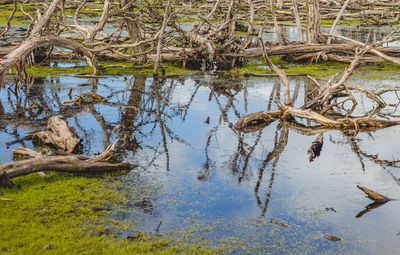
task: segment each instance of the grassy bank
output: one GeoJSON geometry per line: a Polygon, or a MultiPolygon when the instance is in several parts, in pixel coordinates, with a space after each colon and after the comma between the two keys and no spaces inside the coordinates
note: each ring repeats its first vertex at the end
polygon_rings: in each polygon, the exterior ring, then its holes
{"type": "Polygon", "coordinates": [[[50,174],[43,178],[33,174],[25,177],[15,178],[15,182],[22,188],[16,189],[0,188],[0,197],[12,199],[13,201],[0,201],[0,254],[7,254],[176,254],[181,253],[212,254],[216,252],[206,248],[149,236],[144,233],[134,234],[138,237],[133,240],[117,236],[122,230],[136,232],[132,227],[108,217],[109,211],[125,200],[123,196],[118,193],[115,188],[117,184],[111,180],[115,177],[109,176],[99,176],[95,177],[75,176],[60,174],[50,174]]]}

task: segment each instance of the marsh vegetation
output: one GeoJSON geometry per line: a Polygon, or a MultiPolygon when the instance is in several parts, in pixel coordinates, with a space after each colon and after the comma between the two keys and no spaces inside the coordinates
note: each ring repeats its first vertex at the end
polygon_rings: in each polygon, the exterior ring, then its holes
{"type": "Polygon", "coordinates": [[[399,132],[398,66],[400,62],[398,2],[390,1],[212,1],[32,1],[0,1],[2,23],[0,57],[0,165],[0,195],[0,251],[8,254],[29,252],[64,253],[206,253],[237,254],[269,253],[396,254],[400,225],[398,220],[399,158],[395,140],[399,132]]]}

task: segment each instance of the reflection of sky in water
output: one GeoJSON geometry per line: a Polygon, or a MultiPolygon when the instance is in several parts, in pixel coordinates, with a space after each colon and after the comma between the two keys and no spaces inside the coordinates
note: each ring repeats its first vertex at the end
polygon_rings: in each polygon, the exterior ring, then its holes
{"type": "MultiPolygon", "coordinates": [[[[307,149],[318,135],[306,136],[289,129],[287,144],[280,155],[275,167],[274,180],[270,182],[274,159],[265,167],[258,192],[254,192],[263,161],[274,148],[274,140],[279,139],[284,129],[275,122],[261,131],[241,135],[245,153],[237,156],[239,136],[229,127],[244,113],[266,109],[277,78],[246,79],[239,77],[226,77],[222,80],[213,75],[198,75],[180,80],[169,80],[160,88],[162,116],[166,129],[170,171],[166,172],[166,155],[159,126],[153,113],[142,113],[135,117],[135,125],[139,125],[134,132],[143,147],[133,155],[128,154],[126,159],[138,166],[129,174],[122,178],[126,190],[139,189],[140,193],[134,193],[129,202],[112,214],[116,217],[134,221],[140,219],[139,229],[153,232],[161,220],[160,232],[186,229],[198,237],[213,243],[233,243],[232,235],[246,253],[265,252],[286,254],[299,252],[324,253],[374,254],[382,250],[384,254],[394,254],[397,250],[400,227],[400,221],[397,214],[400,204],[394,201],[372,211],[359,218],[354,217],[370,202],[355,186],[360,184],[383,193],[389,197],[398,198],[398,168],[387,165],[380,166],[375,159],[391,161],[398,158],[399,150],[393,138],[399,137],[400,129],[395,127],[370,133],[360,133],[355,140],[362,152],[350,147],[350,140],[339,131],[329,131],[324,134],[324,146],[320,157],[310,164],[308,160],[307,149]],[[320,238],[326,234],[339,236],[344,241],[336,243],[320,238]],[[151,205],[151,209],[142,209],[134,203],[144,201],[151,205]],[[289,225],[290,229],[269,222],[271,218],[289,225]],[[244,172],[246,156],[257,141],[244,172]],[[232,102],[224,93],[228,92],[234,96],[232,102]],[[234,90],[228,87],[233,86],[242,89],[234,90]],[[204,123],[209,116],[210,124],[204,123]],[[332,207],[336,212],[327,210],[332,207]],[[234,164],[235,156],[238,163],[234,164]]],[[[109,102],[117,104],[127,104],[132,91],[141,91],[133,77],[109,77],[100,79],[95,83],[89,79],[70,77],[44,78],[43,87],[38,83],[32,90],[31,100],[45,99],[49,108],[47,114],[62,112],[84,140],[84,148],[91,154],[102,151],[107,143],[119,135],[114,128],[125,114],[124,107],[99,104],[73,108],[65,106],[60,107],[59,102],[69,99],[69,87],[73,88],[72,97],[97,87],[97,93],[107,97],[109,102]]],[[[1,142],[0,146],[1,164],[11,161],[11,151],[5,148],[5,143],[14,139],[16,134],[23,136],[36,128],[28,117],[24,126],[16,122],[6,122],[6,118],[2,118],[0,132],[1,142]]],[[[139,105],[154,112],[157,103],[154,97],[151,78],[146,78],[139,105]]],[[[290,79],[291,87],[300,86],[296,105],[301,105],[304,100],[303,86],[310,82],[300,77],[290,79]]],[[[12,112],[8,99],[14,96],[4,88],[0,93],[0,98],[6,113],[12,112]]],[[[366,85],[364,80],[352,78],[351,84],[373,86],[373,81],[366,85]]],[[[357,107],[356,114],[372,107],[366,102],[357,107]]],[[[382,84],[396,84],[396,80],[382,80],[382,84]]],[[[47,111],[37,118],[44,119],[47,111]]],[[[26,142],[27,148],[32,146],[30,142],[26,142]]],[[[16,143],[10,149],[21,145],[16,143]]],[[[277,109],[273,103],[271,109],[277,109]]]]}

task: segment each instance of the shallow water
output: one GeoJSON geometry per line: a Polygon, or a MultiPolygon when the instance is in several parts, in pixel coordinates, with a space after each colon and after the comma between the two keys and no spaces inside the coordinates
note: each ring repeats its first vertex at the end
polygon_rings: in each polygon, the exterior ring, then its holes
{"type": "MultiPolygon", "coordinates": [[[[8,146],[7,143],[45,126],[46,120],[51,115],[62,114],[83,140],[84,150],[88,155],[100,152],[118,137],[128,135],[141,141],[140,148],[133,147],[125,151],[124,158],[136,166],[129,174],[119,177],[128,201],[111,213],[110,217],[130,222],[140,229],[155,235],[159,224],[158,232],[188,242],[227,245],[227,253],[238,254],[269,253],[280,254],[296,253],[361,254],[397,254],[400,237],[399,201],[392,201],[358,218],[354,217],[371,202],[356,186],[360,184],[392,198],[400,198],[399,148],[395,140],[400,134],[400,127],[393,127],[369,133],[359,133],[355,139],[341,131],[333,130],[324,133],[324,145],[320,156],[310,163],[307,150],[319,133],[305,135],[295,129],[276,122],[260,131],[243,134],[237,132],[231,127],[244,114],[260,110],[276,110],[276,101],[283,92],[276,78],[246,78],[216,73],[162,80],[155,85],[152,77],[112,76],[96,79],[86,79],[67,76],[36,79],[29,91],[20,91],[17,96],[8,88],[0,90],[0,100],[4,113],[0,118],[0,164],[12,161],[11,149],[23,145],[33,149],[30,140],[8,146]],[[62,101],[69,99],[68,92],[72,86],[72,97],[91,90],[105,97],[108,103],[91,104],[79,106],[61,105],[62,101]],[[17,117],[15,113],[18,104],[26,107],[32,100],[46,107],[37,117],[26,113],[17,117]],[[340,237],[341,242],[333,242],[323,238],[324,234],[340,237]]],[[[292,94],[299,106],[304,102],[304,87],[313,86],[305,77],[290,78],[292,94]]],[[[370,87],[398,86],[394,80],[366,81],[362,79],[352,79],[351,83],[370,87]]],[[[357,107],[356,114],[371,110],[373,106],[367,99],[355,94],[363,103],[357,107]]],[[[399,115],[396,107],[388,107],[384,113],[399,115]]],[[[386,96],[387,103],[397,103],[396,96],[386,96]]],[[[130,235],[129,230],[119,235],[130,235]]]]}

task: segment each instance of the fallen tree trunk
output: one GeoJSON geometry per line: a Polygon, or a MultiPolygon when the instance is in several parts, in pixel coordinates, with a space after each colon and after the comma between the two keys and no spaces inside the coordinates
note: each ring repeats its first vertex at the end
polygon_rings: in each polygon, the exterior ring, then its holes
{"type": "Polygon", "coordinates": [[[117,163],[112,163],[100,161],[86,160],[82,160],[77,156],[49,156],[51,157],[37,158],[31,159],[10,163],[0,166],[0,175],[5,174],[12,178],[25,175],[32,173],[44,171],[52,171],[74,173],[86,173],[107,172],[119,170],[128,170],[132,168],[131,164],[127,162],[117,163]]]}

